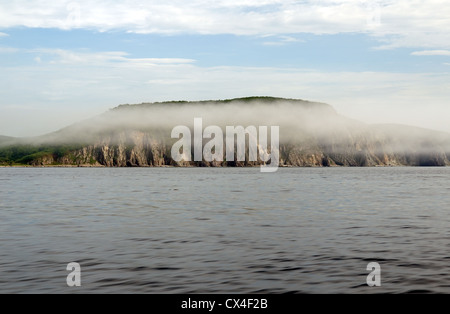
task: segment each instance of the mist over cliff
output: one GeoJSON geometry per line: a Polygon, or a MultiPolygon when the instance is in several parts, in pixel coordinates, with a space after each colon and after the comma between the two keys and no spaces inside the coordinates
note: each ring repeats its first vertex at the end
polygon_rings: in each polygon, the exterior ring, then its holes
{"type": "Polygon", "coordinates": [[[441,166],[450,165],[450,134],[401,125],[368,125],[339,115],[330,105],[302,100],[267,97],[250,97],[236,99],[216,101],[147,103],[136,105],[121,105],[103,114],[40,137],[16,139],[0,137],[0,163],[6,164],[17,163],[35,165],[60,165],[125,166],[247,166],[261,164],[262,161],[250,161],[238,162],[234,161],[214,162],[175,162],[170,155],[171,146],[178,140],[171,138],[171,130],[178,125],[185,125],[192,129],[194,118],[202,118],[203,126],[216,125],[225,130],[225,126],[280,126],[280,166],[392,166],[401,165],[424,166],[441,166]]]}

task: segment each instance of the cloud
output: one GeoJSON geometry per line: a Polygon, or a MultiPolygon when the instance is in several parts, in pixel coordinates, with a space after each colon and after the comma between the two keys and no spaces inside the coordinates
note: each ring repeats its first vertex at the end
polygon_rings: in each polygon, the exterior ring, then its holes
{"type": "Polygon", "coordinates": [[[10,35],[7,34],[2,32],[0,32],[0,39],[2,37],[6,37],[10,35]]]}
{"type": "Polygon", "coordinates": [[[11,47],[1,47],[0,45],[0,53],[14,53],[18,51],[19,51],[19,49],[11,47]]]}
{"type": "Polygon", "coordinates": [[[254,0],[239,1],[235,0],[200,0],[184,1],[180,0],[154,1],[125,0],[119,1],[106,0],[92,1],[85,0],[71,1],[58,1],[42,0],[31,3],[25,0],[15,0],[0,2],[0,28],[7,28],[23,26],[37,28],[52,28],[67,29],[82,28],[102,31],[121,30],[138,33],[174,34],[181,33],[210,34],[261,35],[280,35],[306,33],[319,34],[364,33],[379,39],[382,48],[415,47],[438,49],[450,49],[450,8],[447,4],[447,0],[416,0],[412,3],[408,0],[389,1],[349,0],[297,1],[266,0],[262,1],[254,0]]]}
{"type": "Polygon", "coordinates": [[[450,50],[426,50],[424,51],[416,51],[411,53],[411,55],[418,56],[450,56],[450,50]]]}
{"type": "MultiPolygon", "coordinates": [[[[34,49],[27,52],[42,55],[49,55],[55,57],[49,62],[52,64],[86,64],[93,65],[112,64],[116,66],[134,66],[138,67],[149,66],[177,64],[187,64],[196,62],[192,59],[178,58],[134,58],[128,57],[128,53],[119,51],[94,53],[90,52],[83,52],[58,49],[34,49]]],[[[38,56],[34,59],[38,62],[42,62],[41,58],[38,56]]]]}
{"type": "Polygon", "coordinates": [[[263,45],[268,46],[282,46],[293,43],[302,43],[306,41],[290,36],[279,36],[273,40],[263,42],[263,45]]]}

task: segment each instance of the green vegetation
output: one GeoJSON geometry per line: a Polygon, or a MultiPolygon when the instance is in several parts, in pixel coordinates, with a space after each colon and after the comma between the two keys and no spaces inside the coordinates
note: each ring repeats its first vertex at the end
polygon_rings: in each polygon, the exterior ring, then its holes
{"type": "Polygon", "coordinates": [[[169,101],[149,103],[143,103],[134,105],[126,104],[119,105],[118,107],[111,109],[113,110],[132,109],[136,109],[149,106],[174,105],[200,104],[208,105],[209,104],[218,104],[238,102],[241,103],[249,103],[253,102],[268,103],[279,101],[300,102],[305,103],[309,102],[299,99],[291,99],[275,97],[265,96],[252,96],[250,97],[235,98],[231,99],[217,100],[189,101],[182,100],[176,101],[169,101]]]}
{"type": "Polygon", "coordinates": [[[72,151],[82,147],[79,145],[12,145],[10,146],[0,147],[0,165],[11,165],[15,164],[28,165],[35,161],[43,158],[47,156],[53,156],[54,160],[60,158],[68,154],[72,151]]]}
{"type": "Polygon", "coordinates": [[[30,164],[34,161],[40,159],[41,159],[47,156],[51,156],[52,155],[51,152],[46,151],[42,151],[33,154],[27,155],[17,160],[15,160],[15,163],[20,164],[30,164]]]}
{"type": "Polygon", "coordinates": [[[253,96],[249,97],[245,97],[241,98],[231,99],[222,100],[221,102],[227,103],[234,102],[243,102],[245,103],[258,101],[259,102],[269,102],[282,101],[280,100],[287,101],[301,101],[303,100],[293,99],[279,98],[275,97],[265,96],[253,96]]]}

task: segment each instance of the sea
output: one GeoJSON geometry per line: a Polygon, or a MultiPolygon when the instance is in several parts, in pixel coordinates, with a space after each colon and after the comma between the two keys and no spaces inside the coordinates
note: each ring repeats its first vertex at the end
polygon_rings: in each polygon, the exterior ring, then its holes
{"type": "Polygon", "coordinates": [[[137,293],[156,294],[205,293],[262,294],[301,293],[338,294],[371,293],[450,293],[450,168],[390,167],[358,168],[337,167],[327,168],[280,168],[276,173],[262,173],[256,168],[0,168],[0,293],[137,293]],[[79,285],[69,285],[69,279],[79,278],[79,285]],[[77,263],[81,268],[68,268],[69,263],[77,263]],[[376,263],[377,268],[370,267],[369,263],[376,263]]]}

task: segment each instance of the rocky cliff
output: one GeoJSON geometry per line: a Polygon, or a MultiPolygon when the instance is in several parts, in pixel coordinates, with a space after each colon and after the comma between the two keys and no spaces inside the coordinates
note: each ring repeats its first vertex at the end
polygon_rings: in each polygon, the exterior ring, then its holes
{"type": "MultiPolygon", "coordinates": [[[[95,144],[88,145],[70,152],[60,157],[51,153],[33,160],[29,163],[34,166],[54,165],[58,164],[63,165],[92,166],[121,167],[188,166],[218,167],[223,166],[255,166],[263,163],[248,161],[248,152],[245,162],[208,162],[204,161],[200,162],[175,162],[171,157],[171,148],[172,144],[168,141],[154,138],[150,134],[139,131],[124,132],[117,133],[117,138],[108,137],[95,144]]],[[[423,153],[420,149],[414,150],[394,151],[390,143],[372,142],[348,142],[344,151],[341,145],[313,143],[309,142],[300,143],[281,143],[280,148],[280,166],[318,167],[339,166],[441,166],[450,165],[449,154],[438,148],[423,153]]]]}

